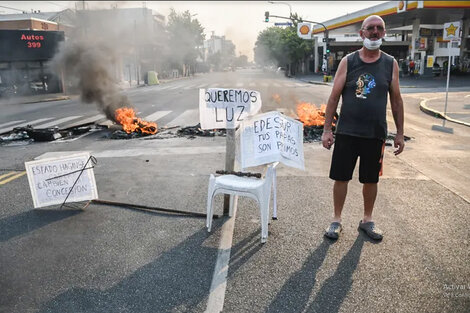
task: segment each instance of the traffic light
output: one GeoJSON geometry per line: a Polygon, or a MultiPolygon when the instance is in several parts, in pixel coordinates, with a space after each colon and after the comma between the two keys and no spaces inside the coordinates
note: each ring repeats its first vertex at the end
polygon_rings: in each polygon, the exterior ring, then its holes
{"type": "Polygon", "coordinates": [[[269,11],[265,11],[265,22],[269,22],[269,11]]]}

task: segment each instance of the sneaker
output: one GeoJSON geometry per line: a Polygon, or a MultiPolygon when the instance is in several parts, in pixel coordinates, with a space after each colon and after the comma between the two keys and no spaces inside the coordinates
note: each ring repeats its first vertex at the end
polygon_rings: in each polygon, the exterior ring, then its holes
{"type": "Polygon", "coordinates": [[[359,224],[359,229],[363,231],[371,238],[375,240],[382,240],[383,238],[383,232],[379,229],[377,227],[374,222],[370,221],[371,222],[362,223],[362,219],[359,224]]]}
{"type": "Polygon", "coordinates": [[[342,231],[342,227],[341,223],[337,222],[332,222],[329,227],[325,230],[325,232],[324,236],[331,239],[338,239],[339,237],[340,232],[342,231]]]}

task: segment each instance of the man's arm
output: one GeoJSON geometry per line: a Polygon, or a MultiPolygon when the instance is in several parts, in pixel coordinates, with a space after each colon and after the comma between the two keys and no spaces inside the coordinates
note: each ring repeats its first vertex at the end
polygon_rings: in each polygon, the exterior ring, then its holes
{"type": "Polygon", "coordinates": [[[346,81],[347,67],[347,57],[344,57],[340,62],[335,77],[333,86],[332,91],[328,100],[325,114],[325,118],[324,131],[322,137],[322,143],[324,148],[330,149],[334,141],[332,131],[332,123],[334,115],[336,112],[339,100],[346,81]]]}
{"type": "Polygon", "coordinates": [[[398,64],[394,59],[392,80],[389,92],[390,94],[391,107],[394,120],[396,126],[397,132],[394,142],[394,147],[398,149],[394,151],[395,156],[399,154],[403,151],[404,147],[404,111],[403,102],[400,91],[399,85],[398,64]]]}

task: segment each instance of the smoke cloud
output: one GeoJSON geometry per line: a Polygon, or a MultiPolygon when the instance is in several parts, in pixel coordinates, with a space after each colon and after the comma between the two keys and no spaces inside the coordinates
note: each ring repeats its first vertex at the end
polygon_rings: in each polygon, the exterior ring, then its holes
{"type": "Polygon", "coordinates": [[[86,103],[96,103],[98,107],[110,120],[115,121],[115,110],[122,107],[130,107],[131,105],[126,95],[120,94],[117,84],[111,72],[116,60],[113,50],[105,44],[101,42],[80,39],[76,40],[64,42],[52,61],[52,65],[58,70],[61,70],[68,77],[72,77],[76,78],[80,92],[81,100],[86,103]]]}

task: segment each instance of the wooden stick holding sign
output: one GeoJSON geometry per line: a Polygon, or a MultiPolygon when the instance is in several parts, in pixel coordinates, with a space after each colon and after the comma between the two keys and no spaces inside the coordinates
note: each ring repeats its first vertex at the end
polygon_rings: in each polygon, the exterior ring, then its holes
{"type": "MultiPolygon", "coordinates": [[[[260,93],[256,91],[240,89],[209,88],[211,89],[200,89],[199,108],[201,129],[227,129],[226,144],[226,150],[225,171],[234,171],[235,155],[235,130],[242,121],[249,116],[257,113],[261,108],[262,103],[260,93]]],[[[229,209],[229,204],[230,196],[226,195],[224,198],[224,215],[228,215],[229,209]]]]}

